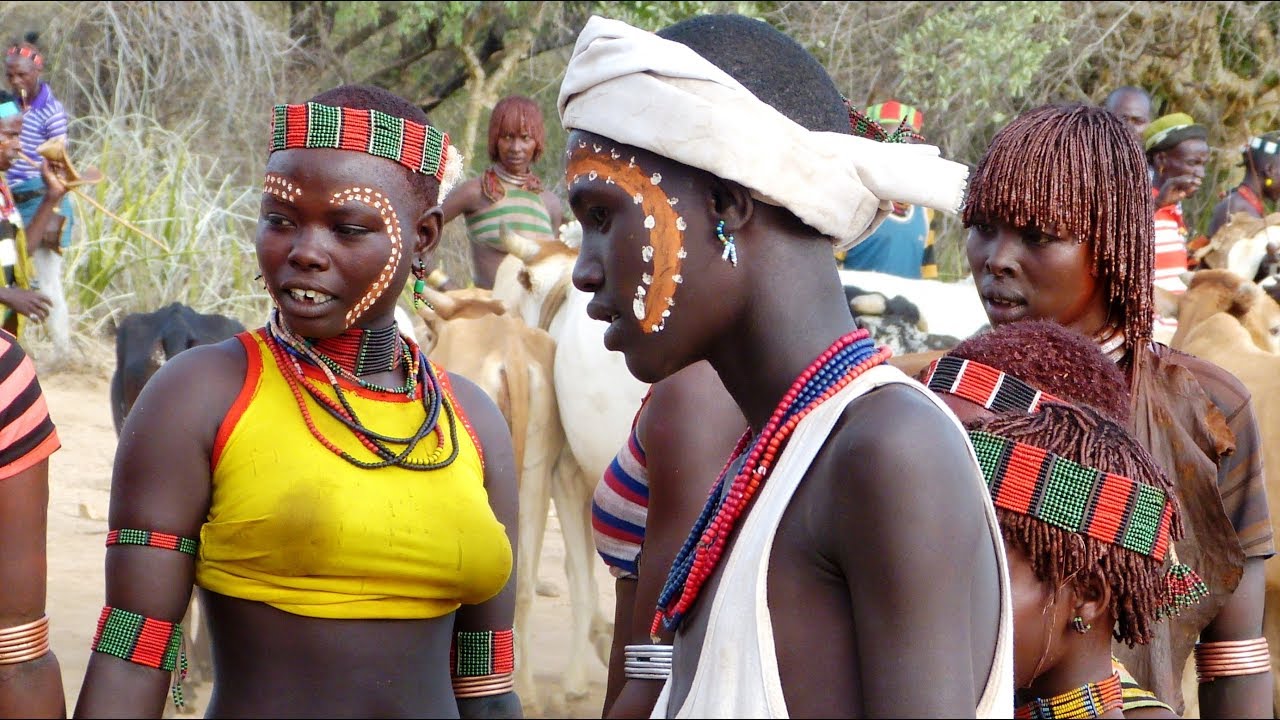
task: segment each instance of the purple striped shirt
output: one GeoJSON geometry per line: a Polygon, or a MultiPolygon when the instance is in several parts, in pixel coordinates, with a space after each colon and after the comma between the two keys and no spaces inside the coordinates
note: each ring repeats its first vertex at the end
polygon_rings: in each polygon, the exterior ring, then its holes
{"type": "Polygon", "coordinates": [[[47,83],[41,83],[40,90],[35,98],[25,110],[20,138],[23,155],[15,161],[5,177],[11,187],[17,184],[40,176],[40,168],[27,159],[27,156],[37,157],[36,148],[47,140],[67,134],[68,116],[63,106],[53,94],[47,83]]]}

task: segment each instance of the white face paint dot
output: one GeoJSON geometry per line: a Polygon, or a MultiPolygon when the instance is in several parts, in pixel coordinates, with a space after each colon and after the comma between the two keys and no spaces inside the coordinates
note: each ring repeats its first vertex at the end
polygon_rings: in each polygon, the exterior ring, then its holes
{"type": "Polygon", "coordinates": [[[646,245],[642,249],[642,258],[644,262],[651,262],[654,254],[654,247],[646,245]]]}
{"type": "Polygon", "coordinates": [[[593,170],[588,173],[588,180],[593,181],[597,179],[598,175],[597,171],[593,170]]]}
{"type": "Polygon", "coordinates": [[[632,197],[634,204],[641,204],[643,200],[643,196],[638,192],[632,197]]]}
{"type": "Polygon", "coordinates": [[[645,306],[642,298],[636,297],[633,301],[633,313],[636,319],[643,320],[645,313],[645,306]]]}
{"type": "Polygon", "coordinates": [[[656,226],[656,222],[653,215],[647,215],[643,223],[645,228],[651,230],[656,226]]]}
{"type": "Polygon", "coordinates": [[[660,173],[653,173],[650,179],[651,184],[656,185],[660,184],[662,177],[660,173]]]}
{"type": "Polygon", "coordinates": [[[687,229],[687,225],[682,217],[677,217],[675,223],[676,229],[682,232],[687,229]]]}
{"type": "Polygon", "coordinates": [[[644,273],[642,276],[642,283],[646,285],[651,285],[653,279],[652,275],[648,273],[644,273]]]}
{"type": "Polygon", "coordinates": [[[681,274],[677,274],[672,277],[673,282],[677,284],[682,284],[683,278],[681,274]]]}
{"type": "Polygon", "coordinates": [[[687,252],[682,246],[677,252],[677,259],[685,259],[687,256],[687,252]]]}

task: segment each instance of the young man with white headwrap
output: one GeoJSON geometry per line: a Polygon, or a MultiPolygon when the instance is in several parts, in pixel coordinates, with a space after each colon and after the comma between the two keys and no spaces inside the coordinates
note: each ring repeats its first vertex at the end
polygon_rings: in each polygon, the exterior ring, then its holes
{"type": "Polygon", "coordinates": [[[897,200],[955,213],[962,200],[967,170],[926,145],[884,144],[852,136],[840,94],[819,64],[795,42],[766,24],[738,16],[700,16],[654,35],[604,18],[591,18],[578,40],[560,92],[559,110],[568,135],[566,176],[571,207],[583,226],[583,245],[573,274],[576,287],[593,295],[587,313],[607,323],[605,346],[623,352],[634,376],[654,383],[699,360],[709,360],[750,425],[708,498],[708,503],[671,569],[654,621],[655,645],[628,647],[628,666],[649,678],[669,673],[655,717],[922,716],[1008,715],[1012,710],[1010,601],[1004,555],[988,492],[959,422],[926,390],[884,362],[888,355],[853,325],[830,252],[865,239],[897,200]],[[661,631],[675,631],[675,652],[656,643],[661,631]]]}

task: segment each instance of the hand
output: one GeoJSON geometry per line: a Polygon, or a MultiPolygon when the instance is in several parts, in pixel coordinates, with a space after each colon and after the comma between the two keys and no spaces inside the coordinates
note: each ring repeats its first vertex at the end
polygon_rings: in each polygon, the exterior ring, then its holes
{"type": "Polygon", "coordinates": [[[1195,193],[1200,187],[1202,179],[1194,175],[1181,175],[1166,179],[1160,189],[1155,201],[1157,208],[1175,204],[1195,193]]]}
{"type": "Polygon", "coordinates": [[[0,303],[6,305],[15,311],[40,323],[47,318],[52,306],[50,298],[38,291],[11,287],[0,289],[0,303]]]}
{"type": "Polygon", "coordinates": [[[67,191],[63,178],[66,172],[66,167],[62,162],[45,159],[41,168],[41,175],[46,187],[46,195],[54,202],[60,201],[67,191]]]}

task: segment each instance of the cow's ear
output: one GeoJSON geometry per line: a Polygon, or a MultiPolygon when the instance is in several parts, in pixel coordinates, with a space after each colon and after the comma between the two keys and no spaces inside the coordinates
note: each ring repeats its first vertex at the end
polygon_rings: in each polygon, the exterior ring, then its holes
{"type": "Polygon", "coordinates": [[[1244,282],[1237,289],[1232,298],[1231,304],[1228,310],[1229,314],[1237,318],[1242,318],[1253,309],[1260,293],[1253,283],[1244,282]]]}
{"type": "Polygon", "coordinates": [[[414,235],[414,256],[419,257],[426,257],[434,252],[442,236],[443,214],[441,206],[437,205],[425,211],[414,224],[415,231],[414,235]]]}
{"type": "Polygon", "coordinates": [[[1155,308],[1158,316],[1169,319],[1177,319],[1180,307],[1180,300],[1182,296],[1177,294],[1172,293],[1163,288],[1157,286],[1153,288],[1154,292],[1155,308]]]}

